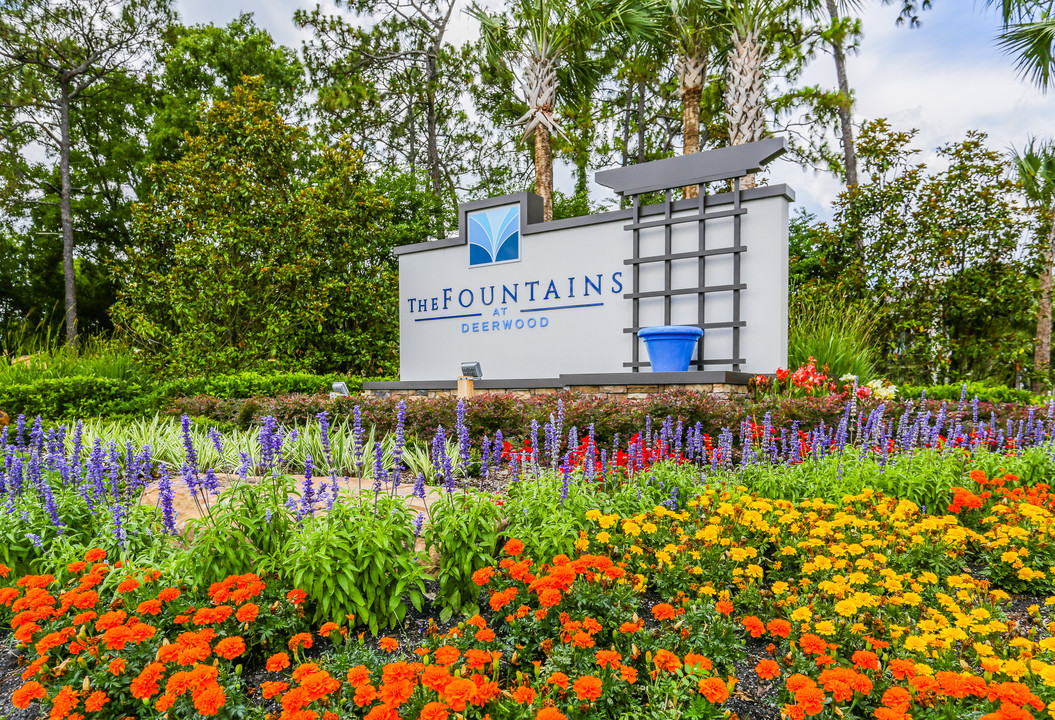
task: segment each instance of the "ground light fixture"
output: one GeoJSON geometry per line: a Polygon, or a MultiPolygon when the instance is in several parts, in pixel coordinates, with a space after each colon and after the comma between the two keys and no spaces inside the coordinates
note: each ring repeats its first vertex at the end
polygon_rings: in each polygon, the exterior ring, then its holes
{"type": "Polygon", "coordinates": [[[457,384],[457,398],[471,398],[474,394],[474,380],[482,377],[482,370],[481,365],[478,361],[461,362],[461,375],[458,379],[457,384]]]}
{"type": "Polygon", "coordinates": [[[345,382],[334,382],[332,385],[332,390],[329,394],[329,398],[333,399],[337,397],[346,397],[351,396],[345,382]]]}

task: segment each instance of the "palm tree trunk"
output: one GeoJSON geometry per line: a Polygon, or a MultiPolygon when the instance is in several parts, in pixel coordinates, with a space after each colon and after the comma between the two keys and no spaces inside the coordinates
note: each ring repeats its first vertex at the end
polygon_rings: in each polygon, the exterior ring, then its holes
{"type": "Polygon", "coordinates": [[[1053,269],[1055,265],[1055,220],[1048,235],[1044,256],[1044,265],[1039,278],[1039,292],[1034,363],[1034,377],[1032,383],[1032,391],[1039,394],[1048,383],[1050,368],[1052,325],[1052,303],[1053,269]]]}
{"type": "Polygon", "coordinates": [[[553,191],[553,164],[550,132],[544,124],[539,124],[534,131],[535,159],[535,172],[536,176],[535,193],[543,198],[544,204],[543,208],[544,212],[543,220],[548,222],[553,219],[552,195],[553,191]]]}
{"type": "MultiPolygon", "coordinates": [[[[841,39],[832,41],[831,45],[835,62],[839,89],[841,97],[838,112],[840,120],[841,138],[844,154],[845,176],[847,188],[858,185],[858,171],[851,112],[852,106],[852,101],[846,68],[846,56],[841,39]]],[[[838,8],[835,0],[826,0],[829,13],[833,23],[839,21],[838,8]]]]}
{"type": "MultiPolygon", "coordinates": [[[[758,141],[764,138],[765,128],[764,104],[765,86],[765,70],[763,66],[764,54],[760,32],[755,29],[741,35],[734,36],[732,49],[729,54],[729,78],[727,84],[725,101],[729,132],[729,145],[737,145],[758,141]]],[[[744,177],[741,185],[745,190],[757,186],[754,173],[744,177]]]]}
{"type": "MultiPolygon", "coordinates": [[[[700,151],[700,107],[704,78],[706,74],[706,58],[695,58],[684,56],[678,58],[676,70],[679,78],[679,91],[682,100],[683,122],[682,132],[685,155],[700,151]]],[[[689,199],[698,197],[699,186],[694,185],[683,188],[683,198],[689,199]]]]}
{"type": "Polygon", "coordinates": [[[70,131],[70,101],[65,85],[60,92],[59,106],[60,112],[60,206],[61,227],[63,240],[63,266],[65,290],[65,319],[66,339],[69,346],[76,348],[78,344],[73,228],[71,199],[72,193],[72,186],[70,164],[71,142],[70,131]]]}

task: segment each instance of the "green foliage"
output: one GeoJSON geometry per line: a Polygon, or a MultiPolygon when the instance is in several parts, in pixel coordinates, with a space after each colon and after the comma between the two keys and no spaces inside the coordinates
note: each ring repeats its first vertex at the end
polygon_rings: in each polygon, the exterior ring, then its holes
{"type": "Polygon", "coordinates": [[[220,398],[272,397],[290,393],[313,394],[330,392],[334,382],[344,382],[352,394],[360,393],[365,379],[335,373],[324,375],[297,372],[277,373],[264,373],[253,371],[244,371],[227,374],[212,374],[191,378],[170,380],[161,386],[160,393],[166,397],[173,397],[205,394],[220,398]]]}
{"type": "Polygon", "coordinates": [[[907,385],[898,386],[899,393],[903,398],[920,399],[925,391],[928,400],[959,401],[963,396],[968,402],[976,398],[981,402],[1002,403],[1039,404],[1042,399],[1027,390],[1007,387],[1006,385],[995,385],[979,382],[972,382],[964,384],[930,385],[925,386],[907,385]]]}
{"type": "Polygon", "coordinates": [[[884,120],[866,124],[859,138],[858,153],[862,163],[862,184],[839,195],[832,222],[807,225],[808,219],[796,223],[792,251],[796,259],[792,281],[858,300],[873,310],[880,347],[879,374],[917,383],[963,379],[1010,383],[1024,370],[1031,355],[1034,305],[1032,258],[1020,245],[1025,227],[1025,216],[1004,155],[987,147],[985,134],[971,131],[963,141],[945,145],[937,151],[948,167],[938,172],[915,160],[914,132],[896,132],[884,120]],[[863,259],[850,251],[859,237],[867,248],[863,259]]]}
{"type": "Polygon", "coordinates": [[[284,123],[272,103],[262,100],[260,79],[247,78],[228,101],[215,102],[202,119],[200,136],[189,138],[189,149],[178,161],[157,165],[153,175],[155,193],[134,208],[136,245],[128,248],[128,264],[120,273],[124,285],[113,311],[114,320],[158,363],[168,363],[177,373],[254,368],[273,359],[280,369],[336,369],[373,375],[393,372],[396,360],[396,277],[388,227],[388,203],[369,184],[358,153],[343,141],[332,147],[318,147],[304,129],[284,123]]]}
{"type": "Polygon", "coordinates": [[[440,586],[438,596],[441,622],[446,622],[456,613],[472,615],[479,611],[480,586],[472,580],[476,571],[493,564],[499,532],[499,510],[493,498],[467,493],[450,493],[433,504],[430,510],[430,525],[424,536],[428,547],[436,549],[440,556],[437,580],[440,586]]]}
{"type": "Polygon", "coordinates": [[[308,593],[309,600],[314,604],[316,622],[353,615],[355,622],[367,626],[372,633],[402,623],[406,616],[405,596],[418,611],[423,605],[425,569],[418,561],[411,511],[401,496],[386,494],[360,494],[337,503],[327,515],[309,520],[301,533],[291,539],[284,549],[283,564],[294,584],[308,593]]]}
{"type": "Polygon", "coordinates": [[[259,77],[261,82],[260,93],[263,99],[273,103],[282,115],[294,115],[307,89],[303,68],[294,49],[276,44],[269,33],[255,24],[252,14],[243,12],[223,28],[210,25],[182,26],[174,23],[164,31],[158,54],[160,72],[157,78],[154,114],[147,136],[147,164],[175,160],[187,149],[186,134],[195,135],[199,130],[200,105],[228,100],[244,76],[259,77]]]}
{"type": "Polygon", "coordinates": [[[857,376],[861,385],[875,378],[878,359],[878,349],[872,338],[875,330],[876,318],[863,303],[842,300],[834,296],[802,291],[795,296],[789,308],[788,349],[788,367],[792,369],[806,365],[812,356],[818,368],[827,367],[827,374],[836,379],[848,374],[857,376]]]}
{"type": "Polygon", "coordinates": [[[30,417],[38,415],[59,419],[73,419],[100,415],[141,414],[149,411],[153,406],[150,398],[139,384],[135,382],[104,377],[80,376],[72,376],[64,378],[44,378],[24,383],[0,384],[0,408],[12,416],[24,414],[30,417]]]}

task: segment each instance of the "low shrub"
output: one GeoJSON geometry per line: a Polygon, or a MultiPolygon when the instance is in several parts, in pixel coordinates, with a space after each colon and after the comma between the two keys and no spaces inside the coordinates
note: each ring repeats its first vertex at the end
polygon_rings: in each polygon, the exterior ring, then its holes
{"type": "Polygon", "coordinates": [[[39,415],[57,419],[105,415],[138,414],[149,412],[158,404],[158,400],[139,384],[132,381],[104,377],[84,376],[73,376],[61,378],[43,378],[24,383],[0,384],[0,409],[12,417],[22,414],[29,416],[39,415]]]}
{"type": "Polygon", "coordinates": [[[359,394],[366,379],[339,374],[318,375],[298,372],[266,373],[247,371],[236,373],[170,380],[160,387],[159,393],[166,398],[205,395],[226,399],[235,398],[268,397],[292,394],[310,395],[330,392],[333,384],[337,382],[344,382],[351,394],[359,394]]]}
{"type": "Polygon", "coordinates": [[[922,386],[904,385],[898,389],[903,398],[920,399],[926,392],[926,397],[931,400],[947,401],[972,400],[976,397],[980,402],[996,403],[1038,404],[1042,400],[1028,390],[1012,388],[1005,385],[992,385],[980,382],[922,386]]]}

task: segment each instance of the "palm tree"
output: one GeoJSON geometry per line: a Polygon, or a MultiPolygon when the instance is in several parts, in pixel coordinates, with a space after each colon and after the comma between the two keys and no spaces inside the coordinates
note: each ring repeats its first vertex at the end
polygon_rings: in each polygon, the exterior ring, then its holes
{"type": "MultiPolygon", "coordinates": [[[[731,48],[728,54],[728,66],[725,96],[725,104],[730,146],[758,141],[764,138],[766,131],[765,109],[767,66],[775,48],[774,38],[783,26],[796,0],[724,0],[731,48]]],[[[742,188],[756,187],[754,174],[743,178],[742,188]]]]}
{"type": "MultiPolygon", "coordinates": [[[[713,0],[669,0],[669,7],[673,39],[677,56],[675,68],[682,105],[684,155],[697,152],[700,148],[700,110],[703,91],[707,83],[708,66],[718,33],[721,20],[720,11],[722,4],[713,0]]],[[[698,186],[686,186],[682,194],[686,198],[698,198],[698,186]]]]}
{"type": "Polygon", "coordinates": [[[1009,54],[1019,56],[1015,68],[1044,92],[1055,83],[1055,0],[986,0],[988,6],[998,6],[1004,25],[999,41],[1000,46],[1009,54]]]}
{"type": "Polygon", "coordinates": [[[1023,152],[1014,154],[1020,183],[1028,200],[1043,213],[1047,211],[1047,221],[1051,222],[1043,248],[1043,263],[1039,279],[1038,302],[1034,368],[1033,391],[1039,394],[1049,377],[1051,352],[1053,271],[1055,267],[1055,142],[1040,142],[1032,139],[1023,152]]]}
{"type": "Polygon", "coordinates": [[[660,32],[659,0],[514,0],[510,14],[493,16],[478,5],[472,5],[468,13],[480,22],[483,37],[491,57],[507,59],[519,76],[528,110],[515,124],[524,126],[524,140],[534,137],[535,191],[544,199],[544,220],[552,220],[553,166],[552,135],[561,131],[555,112],[560,85],[558,72],[565,56],[575,54],[576,62],[570,63],[564,76],[572,94],[579,87],[589,86],[596,69],[589,60],[590,50],[597,41],[619,35],[635,37],[657,37],[660,32]]]}

